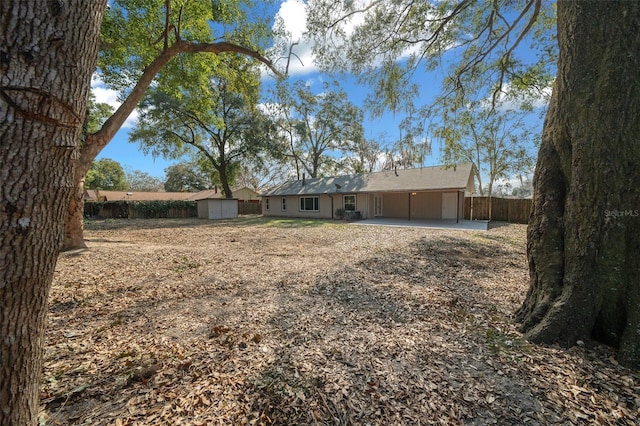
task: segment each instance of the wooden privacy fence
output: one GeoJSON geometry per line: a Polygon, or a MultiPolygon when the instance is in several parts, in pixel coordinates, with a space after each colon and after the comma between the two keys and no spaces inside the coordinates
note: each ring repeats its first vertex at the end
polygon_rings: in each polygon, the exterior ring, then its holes
{"type": "MultiPolygon", "coordinates": [[[[143,201],[120,200],[101,202],[89,201],[85,202],[84,213],[85,218],[100,219],[123,218],[134,219],[167,218],[187,218],[198,217],[197,201],[169,200],[143,201]]],[[[238,204],[238,214],[244,215],[251,214],[261,214],[261,202],[251,202],[247,203],[240,201],[238,204]]]]}
{"type": "Polygon", "coordinates": [[[261,202],[247,202],[239,201],[238,206],[238,214],[242,215],[257,214],[262,214],[261,202]]]}
{"type": "Polygon", "coordinates": [[[464,219],[470,219],[489,220],[489,203],[491,199],[491,220],[508,222],[513,223],[528,223],[532,203],[532,199],[497,198],[499,197],[466,197],[465,202],[464,219]]]}
{"type": "Polygon", "coordinates": [[[140,201],[121,200],[117,201],[95,202],[85,202],[84,216],[88,218],[106,219],[111,218],[147,219],[150,218],[186,218],[197,217],[197,206],[195,201],[170,200],[166,201],[140,201]]]}

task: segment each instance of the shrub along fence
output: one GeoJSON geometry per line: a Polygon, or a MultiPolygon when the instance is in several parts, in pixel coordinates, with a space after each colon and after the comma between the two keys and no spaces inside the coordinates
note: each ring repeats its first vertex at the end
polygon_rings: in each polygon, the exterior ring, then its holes
{"type": "Polygon", "coordinates": [[[532,199],[497,198],[499,197],[466,197],[465,202],[464,219],[470,219],[489,220],[489,204],[491,201],[491,220],[508,222],[513,223],[528,223],[532,203],[532,199]]]}
{"type": "MultiPolygon", "coordinates": [[[[84,217],[94,219],[123,218],[135,219],[138,218],[144,219],[155,218],[187,218],[198,217],[197,201],[172,200],[138,201],[124,200],[117,201],[89,201],[85,202],[84,213],[84,217]]],[[[238,202],[238,213],[243,215],[252,214],[261,214],[261,203],[249,202],[251,203],[238,202]]]]}
{"type": "Polygon", "coordinates": [[[136,218],[189,218],[198,216],[196,201],[171,200],[153,201],[134,201],[122,200],[118,201],[95,202],[91,201],[85,202],[84,215],[87,218],[99,219],[116,218],[127,218],[131,219],[136,218]]]}

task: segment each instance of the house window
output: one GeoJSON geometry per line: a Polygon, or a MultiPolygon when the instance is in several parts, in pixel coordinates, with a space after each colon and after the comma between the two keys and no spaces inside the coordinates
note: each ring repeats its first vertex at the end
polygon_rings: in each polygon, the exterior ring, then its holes
{"type": "Polygon", "coordinates": [[[281,211],[286,212],[287,208],[287,199],[286,197],[282,197],[281,204],[281,211]]]}
{"type": "Polygon", "coordinates": [[[319,197],[315,196],[317,197],[300,197],[300,211],[319,211],[319,197]]]}
{"type": "Polygon", "coordinates": [[[270,209],[270,207],[269,198],[265,198],[265,208],[268,212],[270,209]]]}
{"type": "Polygon", "coordinates": [[[344,211],[355,211],[356,209],[356,196],[354,195],[344,195],[343,200],[344,211]]]}

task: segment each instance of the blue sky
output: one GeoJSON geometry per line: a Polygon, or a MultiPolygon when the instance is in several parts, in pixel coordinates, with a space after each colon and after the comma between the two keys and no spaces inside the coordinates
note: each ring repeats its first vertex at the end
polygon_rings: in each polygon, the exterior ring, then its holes
{"type": "MultiPolygon", "coordinates": [[[[292,58],[290,70],[291,78],[305,81],[314,91],[321,92],[323,81],[330,81],[335,78],[321,73],[314,64],[310,45],[301,38],[306,26],[304,3],[299,0],[286,0],[274,9],[283,20],[293,40],[301,40],[300,44],[296,46],[294,51],[300,58],[302,63],[292,58]]],[[[154,158],[150,155],[145,155],[136,144],[128,142],[129,131],[135,122],[136,114],[134,113],[110,143],[103,150],[97,158],[110,158],[119,162],[127,171],[140,170],[164,180],[164,170],[178,160],[166,160],[160,157],[154,158]]],[[[403,116],[389,112],[382,117],[372,117],[365,111],[365,136],[370,139],[391,143],[399,137],[398,126],[403,116]]],[[[420,84],[419,105],[428,103],[439,91],[443,70],[437,70],[428,74],[424,72],[417,72],[415,77],[420,84]]],[[[368,89],[357,84],[353,75],[337,79],[354,104],[361,106],[368,93],[368,89]]],[[[104,87],[96,76],[93,86],[93,90],[98,102],[105,102],[117,107],[116,94],[104,87]]],[[[425,160],[425,165],[441,164],[439,148],[436,142],[432,148],[432,155],[425,160]]],[[[542,119],[536,115],[528,121],[534,126],[542,130],[542,119]]],[[[266,72],[263,78],[263,85],[266,89],[274,79],[266,72]]]]}

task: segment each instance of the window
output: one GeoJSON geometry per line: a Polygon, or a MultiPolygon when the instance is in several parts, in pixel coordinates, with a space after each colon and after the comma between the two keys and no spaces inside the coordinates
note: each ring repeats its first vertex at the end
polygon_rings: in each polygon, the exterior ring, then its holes
{"type": "Polygon", "coordinates": [[[270,207],[269,198],[265,198],[265,210],[269,211],[270,209],[270,207]]]}
{"type": "Polygon", "coordinates": [[[356,209],[356,196],[354,195],[344,195],[343,200],[344,211],[355,211],[356,209]]]}
{"type": "Polygon", "coordinates": [[[287,201],[286,197],[282,197],[281,204],[281,211],[286,212],[287,208],[287,201]]]}
{"type": "Polygon", "coordinates": [[[300,197],[300,211],[319,211],[319,197],[315,196],[317,197],[300,197]]]}

